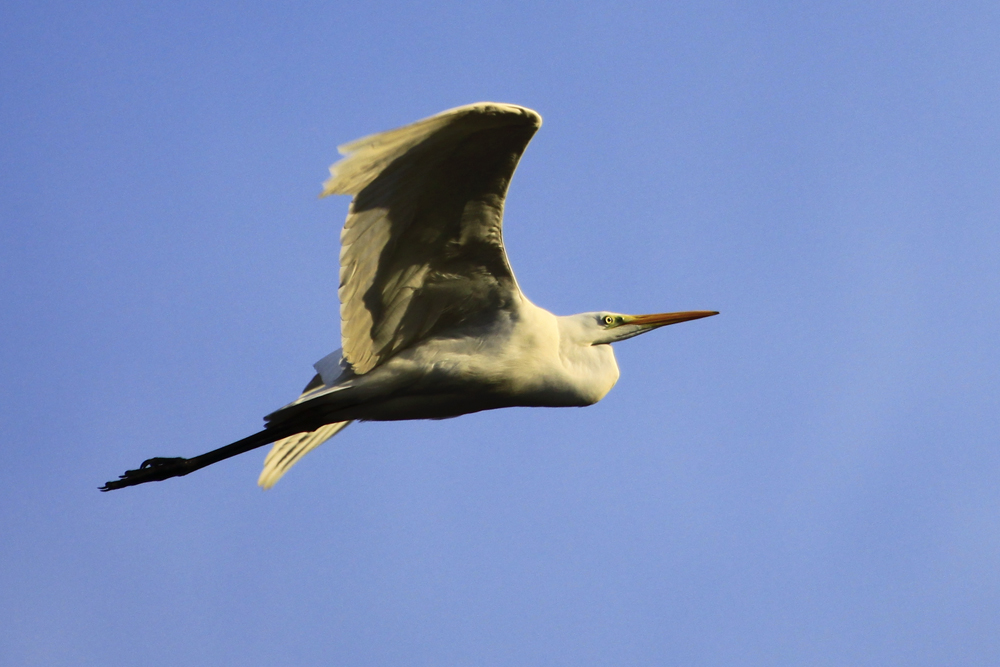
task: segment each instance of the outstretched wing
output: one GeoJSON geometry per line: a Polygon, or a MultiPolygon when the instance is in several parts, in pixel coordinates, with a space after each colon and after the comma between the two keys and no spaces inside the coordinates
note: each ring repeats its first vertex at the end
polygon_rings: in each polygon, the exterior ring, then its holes
{"type": "Polygon", "coordinates": [[[542,121],[538,114],[528,109],[508,104],[480,103],[450,110],[404,127],[358,140],[339,148],[344,158],[332,166],[323,194],[354,194],[341,239],[340,297],[344,356],[357,374],[364,374],[394,354],[431,335],[492,317],[521,297],[502,243],[502,210],[508,186],[521,155],[542,121]]]}

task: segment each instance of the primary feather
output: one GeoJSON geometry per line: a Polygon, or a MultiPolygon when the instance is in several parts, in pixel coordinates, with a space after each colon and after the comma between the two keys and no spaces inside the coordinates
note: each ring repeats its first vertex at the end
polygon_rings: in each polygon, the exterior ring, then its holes
{"type": "Polygon", "coordinates": [[[345,421],[325,425],[314,431],[301,433],[276,441],[265,459],[263,469],[258,480],[258,485],[265,489],[269,489],[297,462],[305,455],[348,426],[352,421],[345,421]]]}

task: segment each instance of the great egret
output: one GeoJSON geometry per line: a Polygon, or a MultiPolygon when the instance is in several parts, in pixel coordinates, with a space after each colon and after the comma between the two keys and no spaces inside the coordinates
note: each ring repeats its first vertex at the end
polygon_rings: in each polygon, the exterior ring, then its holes
{"type": "Polygon", "coordinates": [[[517,406],[587,406],[601,400],[620,377],[611,344],[662,326],[718,314],[709,310],[633,316],[601,311],[558,317],[530,302],[519,289],[502,244],[502,214],[505,195],[519,158],[542,121],[531,109],[508,104],[480,103],[452,109],[398,129],[362,138],[339,148],[344,158],[332,166],[322,194],[354,195],[341,237],[339,298],[343,347],[315,364],[317,372],[297,400],[267,416],[264,431],[195,458],[153,458],[100,488],[105,491],[186,474],[226,458],[273,442],[258,483],[268,489],[303,456],[355,420],[442,419],[484,410],[517,406]]]}

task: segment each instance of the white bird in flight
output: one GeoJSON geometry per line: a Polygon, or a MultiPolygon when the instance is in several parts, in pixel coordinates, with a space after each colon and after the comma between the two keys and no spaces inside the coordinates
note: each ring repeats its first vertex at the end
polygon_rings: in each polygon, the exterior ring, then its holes
{"type": "Polygon", "coordinates": [[[604,397],[620,377],[611,344],[667,325],[718,314],[709,310],[631,316],[603,311],[559,317],[531,303],[521,292],[507,259],[502,240],[502,213],[507,188],[523,151],[540,126],[542,117],[530,109],[509,104],[481,103],[454,108],[398,129],[360,139],[338,148],[344,157],[331,167],[322,195],[343,194],[354,196],[341,236],[340,301],[342,348],[315,363],[316,375],[296,400],[267,416],[264,431],[194,458],[153,458],[100,488],[106,491],[182,475],[272,442],[258,484],[272,487],[300,458],[356,420],[443,419],[484,410],[518,406],[547,407],[588,406],[604,397]]]}

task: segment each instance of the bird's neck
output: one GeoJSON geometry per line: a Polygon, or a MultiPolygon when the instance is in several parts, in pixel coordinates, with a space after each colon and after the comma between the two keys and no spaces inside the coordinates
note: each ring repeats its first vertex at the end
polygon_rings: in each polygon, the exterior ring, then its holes
{"type": "Polygon", "coordinates": [[[578,316],[557,317],[560,333],[559,356],[566,374],[577,388],[586,405],[595,403],[604,397],[615,384],[619,376],[619,371],[611,344],[591,344],[591,334],[579,326],[578,316]]]}

